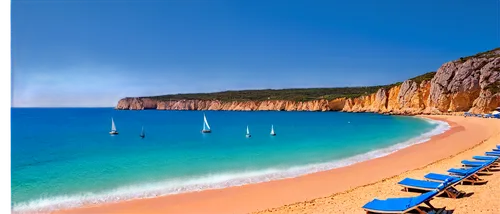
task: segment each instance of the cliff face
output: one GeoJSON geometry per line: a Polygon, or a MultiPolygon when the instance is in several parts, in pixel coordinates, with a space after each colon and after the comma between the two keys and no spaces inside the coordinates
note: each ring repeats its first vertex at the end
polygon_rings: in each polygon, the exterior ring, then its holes
{"type": "Polygon", "coordinates": [[[407,80],[400,85],[394,86],[387,90],[383,88],[379,89],[377,93],[352,99],[348,99],[342,111],[351,112],[371,112],[397,114],[416,114],[423,113],[425,107],[425,101],[429,94],[430,83],[427,81],[423,81],[420,85],[411,80],[407,80]]]}
{"type": "Polygon", "coordinates": [[[425,80],[417,82],[413,80],[407,80],[390,88],[381,88],[375,93],[355,98],[340,98],[332,100],[321,99],[304,102],[300,102],[280,100],[225,102],[214,100],[193,100],[159,101],[148,98],[125,98],[119,101],[115,109],[134,110],[152,109],[163,110],[218,110],[241,111],[264,111],[268,110],[279,111],[334,111],[357,112],[371,112],[395,114],[438,114],[448,112],[456,112],[469,111],[475,113],[481,113],[490,112],[500,105],[500,50],[496,49],[492,55],[486,56],[471,57],[446,63],[441,66],[431,80],[425,80]]]}
{"type": "Polygon", "coordinates": [[[226,102],[216,101],[192,100],[166,101],[157,101],[147,98],[124,98],[118,102],[116,109],[127,110],[142,110],[146,109],[167,110],[217,110],[240,111],[340,111],[344,106],[345,98],[341,98],[332,100],[316,100],[304,102],[285,101],[281,100],[261,101],[226,102]]]}
{"type": "Polygon", "coordinates": [[[494,58],[473,58],[463,63],[457,62],[450,62],[443,65],[440,69],[442,74],[432,80],[431,94],[429,98],[429,109],[436,111],[469,111],[476,113],[488,112],[497,107],[499,103],[498,98],[498,87],[500,79],[500,57],[494,58]]]}

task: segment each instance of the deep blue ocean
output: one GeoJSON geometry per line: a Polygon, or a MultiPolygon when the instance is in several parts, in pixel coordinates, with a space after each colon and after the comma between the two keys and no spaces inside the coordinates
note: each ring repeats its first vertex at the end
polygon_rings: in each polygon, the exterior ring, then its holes
{"type": "Polygon", "coordinates": [[[382,156],[413,144],[425,141],[432,135],[442,132],[449,127],[444,123],[412,117],[382,115],[366,113],[314,112],[272,112],[180,111],[121,111],[110,108],[12,108],[12,166],[12,205],[14,211],[33,210],[41,211],[97,203],[163,195],[253,183],[298,176],[319,171],[331,169],[382,156]],[[209,134],[201,134],[204,112],[213,131],[209,134]],[[110,136],[111,118],[114,119],[119,135],[110,136]],[[245,138],[247,124],[253,137],[245,138]],[[145,130],[146,138],[140,139],[141,127],[145,130]],[[273,124],[277,135],[269,135],[273,124]]]}

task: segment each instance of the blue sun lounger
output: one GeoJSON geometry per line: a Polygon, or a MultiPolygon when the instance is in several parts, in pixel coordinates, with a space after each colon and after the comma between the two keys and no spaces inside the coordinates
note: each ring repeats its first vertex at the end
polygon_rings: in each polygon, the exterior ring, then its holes
{"type": "Polygon", "coordinates": [[[436,173],[429,173],[425,175],[424,178],[428,179],[428,180],[441,182],[446,180],[447,179],[460,177],[461,176],[448,175],[436,173]]]}
{"type": "Polygon", "coordinates": [[[473,156],[473,159],[478,160],[493,160],[498,161],[498,158],[500,157],[488,156],[473,156]]]}
{"type": "Polygon", "coordinates": [[[462,184],[467,183],[473,184],[471,185],[484,184],[488,182],[489,181],[480,178],[477,174],[480,169],[481,171],[481,167],[476,167],[472,168],[464,169],[459,169],[453,168],[447,171],[451,174],[448,175],[435,173],[430,173],[425,175],[424,178],[425,178],[431,181],[435,181],[442,182],[450,178],[454,178],[458,177],[463,179],[459,182],[462,184]]]}
{"type": "Polygon", "coordinates": [[[420,213],[426,213],[418,206],[423,203],[429,207],[433,213],[442,213],[445,208],[437,209],[431,205],[429,201],[435,196],[441,192],[437,189],[414,197],[389,198],[384,200],[374,199],[366,204],[362,208],[369,213],[406,213],[412,210],[416,210],[420,213]]]}
{"type": "Polygon", "coordinates": [[[494,174],[491,172],[495,171],[499,171],[498,166],[498,162],[497,164],[495,160],[479,161],[470,161],[466,160],[462,161],[463,168],[478,167],[482,167],[482,169],[476,174],[481,175],[490,175],[494,174]]]}
{"type": "Polygon", "coordinates": [[[500,156],[500,152],[486,152],[484,153],[488,156],[498,156],[496,157],[500,156]]]}
{"type": "Polygon", "coordinates": [[[494,162],[490,160],[488,161],[474,161],[464,160],[460,162],[462,163],[462,165],[466,166],[470,166],[475,167],[482,166],[486,164],[490,164],[494,162]]]}
{"type": "MultiPolygon", "coordinates": [[[[452,168],[446,171],[453,175],[464,176],[468,174],[471,170],[472,169],[480,168],[481,167],[477,167],[473,168],[452,168]]],[[[477,171],[479,171],[478,169],[477,171]]]]}
{"type": "Polygon", "coordinates": [[[457,198],[462,196],[465,195],[465,192],[457,190],[453,186],[461,182],[465,177],[454,177],[450,176],[443,181],[441,182],[422,180],[414,179],[410,178],[406,178],[399,182],[397,183],[400,185],[404,187],[404,191],[408,191],[411,189],[429,191],[440,188],[441,187],[443,192],[447,194],[448,197],[453,198],[457,198]]]}
{"type": "Polygon", "coordinates": [[[496,159],[491,159],[493,160],[474,161],[464,160],[461,162],[464,167],[474,167],[485,166],[485,168],[490,169],[498,166],[497,162],[496,164],[496,159]]]}
{"type": "Polygon", "coordinates": [[[482,169],[478,170],[473,174],[482,175],[492,175],[493,173],[489,171],[490,170],[484,167],[473,167],[471,168],[452,168],[447,171],[448,172],[453,175],[464,176],[468,173],[468,171],[472,169],[473,170],[477,168],[481,168],[482,169]]]}
{"type": "Polygon", "coordinates": [[[498,166],[498,162],[497,164],[496,159],[491,159],[489,160],[485,160],[477,161],[464,160],[461,162],[463,167],[472,167],[485,166],[485,168],[491,168],[496,167],[498,166]]]}
{"type": "MultiPolygon", "coordinates": [[[[441,182],[449,178],[458,177],[457,175],[450,175],[435,173],[429,173],[424,176],[427,180],[441,182]]],[[[465,177],[464,175],[465,178],[460,182],[461,184],[468,183],[472,185],[478,185],[487,183],[489,181],[480,178],[476,175],[472,174],[472,175],[465,177]]]]}

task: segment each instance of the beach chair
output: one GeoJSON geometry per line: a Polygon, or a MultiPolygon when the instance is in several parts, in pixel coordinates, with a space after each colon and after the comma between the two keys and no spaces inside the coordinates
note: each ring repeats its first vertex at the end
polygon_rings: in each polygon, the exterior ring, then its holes
{"type": "MultiPolygon", "coordinates": [[[[459,183],[462,184],[462,185],[466,183],[473,185],[481,185],[487,183],[488,181],[481,178],[476,175],[473,174],[469,176],[462,176],[465,178],[459,183]]],[[[434,181],[436,181],[441,182],[449,178],[457,177],[459,176],[453,175],[449,175],[434,173],[429,173],[424,176],[427,180],[434,181]]]]}
{"type": "Polygon", "coordinates": [[[447,171],[451,174],[447,175],[435,173],[429,173],[423,177],[431,181],[437,181],[442,182],[450,178],[454,178],[458,177],[463,179],[458,183],[463,184],[468,183],[472,185],[478,185],[487,183],[488,181],[480,178],[477,174],[478,171],[482,169],[482,167],[472,167],[474,168],[462,169],[457,169],[453,168],[447,171]]]}
{"type": "Polygon", "coordinates": [[[496,167],[496,165],[495,161],[491,160],[483,161],[483,163],[481,164],[477,164],[477,161],[472,161],[464,160],[462,161],[463,169],[474,169],[478,167],[482,168],[475,173],[478,175],[491,175],[493,174],[492,171],[495,171],[494,167],[496,167]],[[466,164],[463,163],[468,163],[466,164]]]}
{"type": "MultiPolygon", "coordinates": [[[[463,167],[461,168],[452,168],[447,171],[448,172],[452,174],[457,174],[455,175],[463,176],[463,174],[460,174],[464,172],[463,170],[468,170],[473,168],[475,167],[463,167]]],[[[479,176],[487,175],[491,175],[493,174],[490,170],[489,168],[482,168],[482,169],[476,172],[475,174],[479,176]]]]}
{"type": "Polygon", "coordinates": [[[493,169],[497,167],[498,167],[498,163],[494,162],[497,160],[490,160],[476,161],[464,160],[461,162],[463,167],[477,167],[485,165],[487,166],[484,168],[493,169]]]}
{"type": "Polygon", "coordinates": [[[431,191],[427,192],[418,196],[410,197],[393,198],[389,198],[384,200],[374,199],[366,204],[362,207],[366,212],[367,214],[372,213],[406,213],[410,211],[415,210],[420,214],[427,214],[431,213],[442,214],[446,212],[445,207],[438,209],[434,207],[430,204],[430,200],[442,191],[438,189],[431,191]],[[429,212],[425,212],[422,208],[418,206],[424,204],[428,206],[430,210],[429,212]]]}
{"type": "Polygon", "coordinates": [[[494,151],[492,152],[485,152],[485,155],[488,156],[494,156],[499,157],[500,156],[500,152],[496,152],[494,151]]]}
{"type": "Polygon", "coordinates": [[[466,194],[465,192],[455,189],[454,186],[461,182],[464,178],[465,177],[450,177],[445,179],[445,180],[441,182],[421,180],[409,178],[406,178],[399,182],[397,183],[400,185],[404,187],[404,189],[403,190],[408,192],[411,189],[427,191],[429,191],[437,189],[441,186],[445,186],[443,187],[441,192],[446,193],[447,196],[451,198],[457,198],[461,197],[466,194]]]}
{"type": "Polygon", "coordinates": [[[463,176],[467,175],[469,170],[474,170],[475,172],[474,174],[479,175],[491,175],[493,174],[488,168],[484,168],[487,166],[483,167],[479,167],[463,168],[452,168],[447,171],[448,172],[453,175],[463,176]],[[479,168],[481,169],[476,171],[475,170],[475,169],[479,168]]]}
{"type": "Polygon", "coordinates": [[[473,156],[473,159],[478,160],[493,160],[497,162],[500,160],[499,157],[491,156],[473,156]]]}

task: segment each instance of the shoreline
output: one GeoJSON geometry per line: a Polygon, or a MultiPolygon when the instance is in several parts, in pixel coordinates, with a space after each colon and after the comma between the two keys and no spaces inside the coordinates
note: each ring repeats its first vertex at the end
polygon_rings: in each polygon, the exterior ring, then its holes
{"type": "MultiPolygon", "coordinates": [[[[86,206],[57,211],[54,213],[76,213],[117,212],[138,213],[192,212],[215,213],[245,213],[294,203],[342,192],[383,179],[397,175],[419,166],[429,164],[429,160],[419,160],[413,164],[395,163],[392,159],[398,159],[406,155],[429,149],[430,145],[443,140],[455,133],[462,133],[466,129],[456,122],[447,120],[438,116],[418,116],[430,119],[444,121],[450,124],[451,128],[444,133],[432,136],[430,140],[424,143],[418,143],[402,149],[385,156],[330,170],[318,172],[297,177],[240,186],[235,186],[222,189],[216,189],[162,196],[155,198],[141,199],[105,204],[100,204],[96,206],[86,206]],[[376,168],[391,168],[383,173],[373,173],[376,168]],[[346,183],[345,180],[349,180],[348,185],[331,185],[337,183],[346,183]],[[380,167],[386,165],[379,162],[392,164],[392,167],[380,167]],[[306,190],[298,195],[296,189],[306,190]],[[205,207],[198,210],[194,207],[205,207]],[[367,167],[373,165],[379,167],[367,167]],[[262,195],[267,195],[263,199],[262,195]],[[368,175],[363,176],[359,173],[368,175]],[[230,201],[235,203],[226,203],[230,201]]],[[[448,151],[439,152],[431,159],[435,161],[470,147],[470,143],[448,151]]],[[[490,136],[481,135],[482,139],[490,136]]],[[[460,119],[464,117],[453,117],[460,119]]],[[[483,129],[474,129],[478,131],[483,129]]]]}
{"type": "Polygon", "coordinates": [[[18,212],[32,211],[49,212],[57,212],[61,210],[65,210],[78,209],[84,207],[97,207],[102,205],[120,203],[129,201],[150,199],[204,191],[230,188],[232,187],[249,185],[280,180],[291,179],[316,173],[344,167],[377,158],[389,155],[404,148],[418,144],[427,142],[431,137],[442,133],[450,129],[449,123],[441,121],[422,118],[417,119],[436,125],[432,129],[404,141],[385,147],[358,154],[344,158],[320,163],[296,166],[284,169],[262,169],[273,171],[262,174],[248,177],[242,177],[214,183],[207,183],[190,186],[179,186],[175,192],[166,192],[161,189],[151,189],[147,186],[130,186],[126,188],[116,189],[103,193],[84,195],[71,195],[58,198],[53,202],[49,199],[44,202],[39,200],[35,200],[31,202],[33,206],[28,203],[22,204],[18,204],[13,211],[18,212]],[[142,195],[128,196],[138,192],[142,192],[142,188],[149,189],[150,195],[142,195]],[[200,189],[196,189],[198,185],[204,185],[200,189]],[[36,203],[42,203],[40,208],[36,203]]]}
{"type": "MultiPolygon", "coordinates": [[[[484,155],[484,152],[490,151],[498,145],[500,140],[500,121],[495,119],[472,118],[472,122],[479,126],[474,129],[484,132],[481,134],[488,137],[483,140],[476,141],[477,133],[472,133],[463,140],[469,142],[470,147],[456,153],[433,162],[407,171],[400,174],[377,181],[353,188],[349,190],[309,200],[302,201],[278,207],[264,209],[252,212],[253,214],[276,213],[367,213],[361,207],[368,202],[375,198],[380,199],[403,197],[413,197],[422,193],[414,192],[405,192],[397,183],[405,178],[411,178],[425,180],[424,175],[432,172],[436,173],[447,174],[447,170],[454,167],[460,169],[462,160],[473,160],[471,156],[478,155],[484,155]]],[[[462,198],[456,199],[445,197],[437,197],[433,198],[432,203],[435,207],[446,207],[446,210],[450,211],[456,214],[477,213],[498,213],[500,210],[500,201],[496,200],[500,195],[500,172],[495,172],[490,176],[481,176],[481,178],[489,181],[484,185],[459,185],[455,187],[460,191],[464,191],[467,195],[462,198]]],[[[441,116],[435,117],[448,118],[453,117],[457,118],[457,116],[441,116]]],[[[467,132],[461,132],[462,136],[467,132]]],[[[462,121],[471,119],[463,119],[462,121]]]]}

